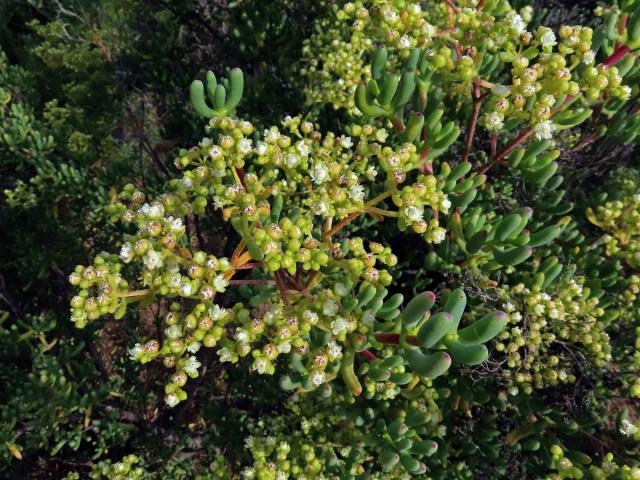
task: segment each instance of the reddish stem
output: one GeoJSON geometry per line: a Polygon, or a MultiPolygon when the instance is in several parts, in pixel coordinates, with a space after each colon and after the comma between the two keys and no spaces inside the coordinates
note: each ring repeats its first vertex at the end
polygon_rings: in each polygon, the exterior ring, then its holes
{"type": "Polygon", "coordinates": [[[626,45],[621,45],[616,49],[612,55],[605,60],[602,64],[607,67],[610,67],[614,65],[627,55],[632,49],[626,45]]]}
{"type": "MultiPolygon", "coordinates": [[[[400,334],[392,333],[376,333],[375,336],[377,340],[385,344],[399,344],[400,338],[400,334]]],[[[416,346],[419,346],[416,336],[408,336],[406,339],[408,344],[416,346]]]]}
{"type": "Polygon", "coordinates": [[[471,118],[468,130],[466,146],[463,158],[463,162],[467,161],[471,151],[473,145],[473,141],[481,108],[480,95],[480,88],[475,82],[472,86],[472,96],[474,104],[473,109],[473,114],[471,118]]]}
{"type": "Polygon", "coordinates": [[[454,4],[452,0],[446,0],[446,2],[451,9],[452,9],[454,13],[458,14],[460,13],[460,9],[454,4]]]}
{"type": "Polygon", "coordinates": [[[366,349],[358,353],[364,356],[367,360],[372,361],[377,360],[377,357],[367,349],[366,349]]]}
{"type": "Polygon", "coordinates": [[[497,148],[497,138],[499,137],[495,133],[491,135],[491,147],[490,154],[491,158],[494,158],[496,154],[497,148]]]}
{"type": "Polygon", "coordinates": [[[288,298],[286,293],[286,289],[281,277],[279,271],[276,271],[274,274],[276,281],[280,294],[281,297],[285,305],[288,306],[289,304],[288,298]]]}
{"type": "Polygon", "coordinates": [[[234,268],[237,270],[245,270],[257,268],[260,268],[264,266],[264,262],[258,261],[260,262],[249,262],[243,265],[241,265],[234,268]]]}

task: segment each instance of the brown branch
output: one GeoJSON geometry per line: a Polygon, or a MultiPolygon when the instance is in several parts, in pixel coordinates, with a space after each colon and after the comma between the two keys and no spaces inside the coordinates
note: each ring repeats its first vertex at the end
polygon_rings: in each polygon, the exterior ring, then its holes
{"type": "Polygon", "coordinates": [[[472,147],[476,129],[479,116],[481,110],[480,89],[479,84],[473,83],[472,88],[472,96],[474,104],[473,107],[473,113],[469,125],[467,134],[467,138],[465,150],[463,158],[463,162],[466,162],[468,160],[472,147]]]}
{"type": "Polygon", "coordinates": [[[277,284],[276,280],[266,279],[238,279],[236,280],[229,280],[229,285],[275,285],[277,284]]]}
{"type": "Polygon", "coordinates": [[[454,13],[458,14],[460,13],[460,9],[454,4],[452,0],[446,0],[447,5],[452,9],[454,13]]]}
{"type": "Polygon", "coordinates": [[[324,240],[330,240],[332,236],[339,232],[339,231],[350,223],[364,212],[354,212],[346,217],[333,227],[329,231],[324,234],[324,240]]]}

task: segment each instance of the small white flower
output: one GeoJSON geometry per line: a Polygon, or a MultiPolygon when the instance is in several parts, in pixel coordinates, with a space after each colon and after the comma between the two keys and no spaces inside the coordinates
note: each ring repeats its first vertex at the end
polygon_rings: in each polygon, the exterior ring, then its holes
{"type": "Polygon", "coordinates": [[[192,283],[186,282],[181,285],[181,289],[180,289],[182,296],[188,297],[188,296],[192,295],[193,291],[193,288],[191,284],[192,283]]]}
{"type": "Polygon", "coordinates": [[[310,152],[310,148],[309,147],[305,142],[301,140],[296,143],[296,148],[300,155],[304,157],[308,156],[310,152]]]}
{"type": "Polygon", "coordinates": [[[545,306],[542,304],[537,304],[534,308],[534,312],[536,315],[540,315],[544,314],[545,310],[545,306]]]}
{"type": "Polygon", "coordinates": [[[210,138],[206,137],[204,137],[200,142],[199,146],[200,145],[202,147],[207,147],[211,145],[212,141],[210,138]]]}
{"type": "Polygon", "coordinates": [[[445,240],[446,236],[446,230],[442,229],[440,229],[433,233],[433,243],[438,244],[445,240]]]}
{"type": "Polygon", "coordinates": [[[150,250],[146,255],[144,259],[144,264],[147,269],[152,270],[160,268],[163,264],[163,260],[159,252],[152,250],[150,250]]]}
{"type": "Polygon", "coordinates": [[[311,375],[310,379],[312,384],[317,387],[321,385],[324,381],[325,380],[325,376],[324,372],[320,371],[314,371],[311,375]]]}
{"type": "Polygon", "coordinates": [[[175,407],[180,401],[177,396],[178,395],[173,394],[169,394],[165,396],[165,403],[171,408],[175,407]]]}
{"type": "Polygon", "coordinates": [[[589,65],[593,64],[595,60],[595,53],[591,50],[587,50],[583,55],[583,59],[582,59],[584,64],[589,65]]]}
{"type": "Polygon", "coordinates": [[[267,130],[266,129],[264,133],[265,139],[268,143],[276,143],[280,136],[280,133],[276,127],[272,127],[271,129],[267,130]]]}
{"type": "Polygon", "coordinates": [[[358,184],[350,186],[348,194],[350,198],[356,201],[362,201],[364,197],[364,187],[359,184],[358,184]]]}
{"type": "Polygon", "coordinates": [[[223,151],[221,147],[217,145],[215,145],[211,147],[209,151],[209,155],[213,160],[217,160],[223,158],[223,151]]]}
{"type": "Polygon", "coordinates": [[[240,343],[242,344],[246,344],[248,343],[250,338],[249,334],[246,330],[238,328],[235,335],[235,339],[240,343]]]}
{"type": "Polygon", "coordinates": [[[260,357],[253,362],[252,369],[256,371],[260,374],[264,374],[266,373],[269,366],[269,365],[268,361],[264,358],[260,357]]]}
{"type": "Polygon", "coordinates": [[[404,215],[412,222],[420,221],[423,217],[424,211],[423,207],[411,205],[404,208],[404,215]]]}
{"type": "Polygon", "coordinates": [[[225,291],[226,287],[228,286],[228,282],[224,277],[223,275],[218,275],[214,278],[213,283],[213,285],[216,290],[216,291],[221,293],[225,291]]]}
{"type": "Polygon", "coordinates": [[[365,173],[366,176],[368,180],[372,181],[375,180],[376,176],[377,176],[378,172],[374,166],[370,166],[365,173]]]}
{"type": "Polygon", "coordinates": [[[327,345],[327,353],[330,359],[334,360],[342,355],[342,346],[338,345],[334,340],[327,345]]]}
{"type": "Polygon", "coordinates": [[[509,16],[509,18],[511,27],[514,31],[518,35],[525,31],[526,27],[526,24],[520,15],[514,12],[509,16]]]}
{"type": "Polygon", "coordinates": [[[122,245],[122,246],[120,250],[120,259],[126,263],[130,262],[133,258],[135,254],[134,253],[132,245],[127,242],[122,245]]]}
{"type": "Polygon", "coordinates": [[[232,359],[232,354],[229,350],[228,348],[224,347],[218,351],[218,355],[221,362],[230,362],[232,359]]]}
{"type": "Polygon", "coordinates": [[[351,138],[350,137],[342,136],[340,138],[340,144],[341,144],[343,148],[347,149],[352,147],[353,146],[353,142],[351,138]]]}
{"type": "Polygon", "coordinates": [[[267,154],[268,150],[267,144],[266,144],[263,142],[259,142],[256,146],[255,152],[260,156],[263,156],[267,154]]]}
{"type": "Polygon", "coordinates": [[[331,324],[332,333],[335,335],[338,335],[343,332],[346,332],[348,325],[346,321],[343,317],[337,317],[331,324]]]}
{"type": "Polygon", "coordinates": [[[314,183],[319,184],[323,183],[329,179],[329,173],[324,165],[318,163],[314,167],[311,173],[311,177],[314,183]]]}
{"type": "Polygon", "coordinates": [[[627,419],[623,419],[622,421],[619,429],[620,433],[626,436],[630,436],[634,435],[637,431],[638,429],[636,425],[631,422],[627,419]]]}
{"type": "Polygon", "coordinates": [[[555,131],[556,127],[551,120],[545,120],[535,125],[534,128],[535,135],[538,140],[548,139],[552,139],[552,133],[555,131]]]}
{"type": "Polygon", "coordinates": [[[310,310],[306,310],[303,314],[303,318],[308,322],[313,325],[317,324],[318,318],[318,314],[310,310]]]}
{"type": "Polygon", "coordinates": [[[365,310],[362,315],[362,321],[364,325],[370,326],[374,324],[375,318],[375,314],[370,311],[371,310],[365,310]]]}
{"type": "Polygon", "coordinates": [[[403,35],[398,41],[398,47],[401,49],[406,49],[411,48],[411,42],[410,38],[406,35],[403,35]]]}
{"type": "Polygon", "coordinates": [[[375,139],[379,142],[384,143],[388,137],[388,133],[385,129],[381,128],[376,131],[375,135],[375,139]]]}
{"type": "Polygon", "coordinates": [[[186,359],[183,369],[190,376],[197,376],[198,374],[198,369],[201,365],[201,363],[197,360],[195,356],[191,356],[186,359]]]}
{"type": "Polygon", "coordinates": [[[279,343],[276,348],[279,353],[288,354],[291,350],[291,343],[288,341],[284,341],[286,342],[279,343]]]}
{"type": "Polygon", "coordinates": [[[289,153],[286,157],[285,161],[286,165],[290,168],[294,168],[298,166],[300,164],[301,160],[300,156],[298,154],[294,153],[289,153]]]}
{"type": "Polygon", "coordinates": [[[327,202],[321,201],[315,203],[312,207],[313,213],[316,215],[323,216],[327,216],[329,209],[327,202]]]}
{"type": "Polygon", "coordinates": [[[539,27],[537,34],[538,38],[543,48],[551,48],[557,44],[555,33],[550,29],[546,27],[539,27]]]}
{"type": "Polygon", "coordinates": [[[220,307],[219,305],[215,305],[209,309],[208,313],[212,320],[216,321],[221,319],[225,317],[227,313],[225,309],[220,307]]]}
{"type": "Polygon", "coordinates": [[[182,330],[180,326],[178,325],[171,325],[165,329],[165,335],[170,339],[175,339],[179,338],[182,334],[182,330]]]}
{"type": "Polygon", "coordinates": [[[491,112],[485,115],[485,125],[488,130],[492,131],[496,131],[500,130],[503,126],[503,115],[498,112],[491,112]]]}
{"type": "Polygon", "coordinates": [[[448,197],[449,196],[445,194],[442,198],[439,205],[440,209],[445,213],[447,213],[451,206],[451,202],[448,197]]]}
{"type": "Polygon", "coordinates": [[[252,141],[248,139],[243,139],[238,142],[237,147],[239,152],[243,155],[248,155],[252,150],[252,141]]]}
{"type": "Polygon", "coordinates": [[[193,180],[190,178],[185,176],[182,180],[182,185],[185,190],[191,190],[193,187],[193,180]]]}
{"type": "Polygon", "coordinates": [[[326,300],[323,304],[323,314],[330,317],[334,316],[338,312],[339,308],[338,304],[335,301],[331,300],[326,300]]]}
{"type": "Polygon", "coordinates": [[[187,351],[194,354],[198,352],[199,351],[201,347],[201,343],[197,341],[192,341],[187,347],[187,351]]]}
{"type": "Polygon", "coordinates": [[[143,349],[140,343],[136,343],[133,347],[129,349],[129,354],[131,359],[134,360],[138,360],[141,356],[143,352],[143,349]]]}

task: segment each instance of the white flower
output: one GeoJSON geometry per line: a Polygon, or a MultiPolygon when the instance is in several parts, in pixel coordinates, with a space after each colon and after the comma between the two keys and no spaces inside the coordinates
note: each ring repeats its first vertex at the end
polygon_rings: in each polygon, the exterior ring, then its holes
{"type": "Polygon", "coordinates": [[[314,325],[317,323],[318,319],[318,314],[310,310],[306,310],[303,314],[303,318],[311,324],[314,325]]]}
{"type": "Polygon", "coordinates": [[[315,184],[320,184],[326,181],[329,177],[328,171],[324,165],[318,163],[314,167],[311,173],[311,177],[315,184]]]}
{"type": "Polygon", "coordinates": [[[165,329],[165,334],[168,338],[172,339],[176,339],[180,337],[182,334],[182,330],[180,326],[178,325],[171,325],[165,329]]]}
{"type": "Polygon", "coordinates": [[[272,127],[271,129],[267,130],[266,129],[264,133],[265,139],[268,143],[276,143],[280,136],[280,133],[276,127],[272,127]]]}
{"type": "Polygon", "coordinates": [[[239,152],[243,155],[247,155],[251,152],[252,148],[252,141],[248,139],[243,139],[238,142],[237,147],[239,152]]]}
{"type": "Polygon", "coordinates": [[[185,228],[185,227],[181,218],[174,218],[176,219],[169,217],[171,218],[170,223],[170,228],[171,232],[175,235],[178,235],[184,232],[185,228]]]}
{"type": "Polygon", "coordinates": [[[223,151],[221,147],[217,145],[215,145],[211,147],[209,151],[209,155],[213,160],[217,160],[223,158],[223,151]]]}
{"type": "Polygon", "coordinates": [[[353,145],[352,139],[350,137],[342,136],[340,138],[340,143],[342,146],[342,147],[347,149],[352,147],[353,145]]]}
{"type": "Polygon", "coordinates": [[[364,187],[359,184],[358,184],[350,186],[348,194],[350,198],[356,201],[362,201],[364,197],[364,187]]]}
{"type": "Polygon", "coordinates": [[[313,205],[312,209],[315,215],[324,216],[328,215],[329,208],[327,202],[322,201],[318,201],[320,202],[317,202],[313,205]]]}
{"type": "Polygon", "coordinates": [[[368,180],[373,181],[376,177],[378,173],[375,167],[370,165],[365,173],[365,174],[368,180]]]}
{"type": "Polygon", "coordinates": [[[439,205],[441,210],[445,213],[448,212],[448,211],[451,206],[451,202],[448,197],[449,196],[445,194],[441,200],[439,205]]]}
{"type": "Polygon", "coordinates": [[[500,130],[503,126],[503,115],[498,112],[491,112],[485,115],[485,125],[487,129],[491,131],[495,131],[500,130]]]}
{"type": "Polygon", "coordinates": [[[433,243],[438,244],[445,240],[446,236],[446,230],[442,229],[439,229],[434,232],[433,237],[433,243]]]}
{"type": "Polygon", "coordinates": [[[165,396],[165,402],[168,406],[172,408],[176,406],[180,401],[177,396],[178,395],[173,394],[169,394],[165,396]]]}
{"type": "Polygon", "coordinates": [[[206,137],[203,137],[199,144],[201,147],[206,147],[210,145],[211,145],[212,141],[210,138],[206,137]]]}
{"type": "Polygon", "coordinates": [[[343,317],[337,317],[331,324],[332,333],[335,335],[338,335],[343,332],[346,332],[348,325],[346,321],[343,317]]]}
{"type": "Polygon", "coordinates": [[[542,315],[545,311],[545,306],[542,304],[538,304],[534,307],[534,311],[536,315],[542,315]]]}
{"type": "Polygon", "coordinates": [[[369,310],[365,310],[362,315],[362,320],[363,324],[368,326],[373,325],[373,324],[375,320],[375,314],[369,310]]]}
{"type": "Polygon", "coordinates": [[[406,35],[403,35],[398,41],[398,47],[401,49],[406,49],[411,48],[411,42],[410,38],[406,35]]]}
{"type": "Polygon", "coordinates": [[[280,353],[286,354],[290,352],[291,350],[291,344],[288,340],[277,345],[277,351],[280,353]]]}
{"type": "Polygon", "coordinates": [[[187,351],[188,351],[195,354],[196,353],[200,350],[201,346],[201,343],[197,341],[192,341],[187,347],[187,351]]]}
{"type": "Polygon", "coordinates": [[[214,305],[214,306],[210,308],[208,313],[212,320],[216,321],[221,319],[225,317],[227,313],[225,309],[220,307],[219,305],[214,305]]]}
{"type": "Polygon", "coordinates": [[[182,274],[181,276],[179,272],[174,272],[170,275],[169,276],[169,280],[167,281],[167,285],[172,288],[178,288],[182,282],[182,274]]]}
{"type": "Polygon", "coordinates": [[[323,303],[323,314],[327,316],[334,316],[338,312],[339,308],[338,304],[334,301],[332,300],[328,300],[323,303]]]}
{"type": "Polygon", "coordinates": [[[135,254],[134,253],[132,245],[127,242],[122,245],[119,256],[120,256],[121,260],[125,262],[126,263],[130,262],[133,258],[135,254]]]}
{"type": "Polygon", "coordinates": [[[249,334],[246,330],[239,328],[238,328],[235,335],[235,339],[240,343],[242,344],[246,344],[249,342],[250,336],[249,338],[249,334]]]}
{"type": "Polygon", "coordinates": [[[545,48],[551,48],[557,44],[555,33],[550,29],[546,27],[541,27],[538,29],[537,36],[544,49],[545,48]]]}
{"type": "Polygon", "coordinates": [[[342,347],[334,341],[331,341],[327,346],[327,353],[329,357],[331,360],[335,360],[337,358],[342,355],[342,347]]]}
{"type": "Polygon", "coordinates": [[[267,154],[268,150],[267,144],[266,144],[263,142],[259,142],[256,146],[255,152],[260,156],[263,156],[267,154]]]}
{"type": "Polygon", "coordinates": [[[535,135],[538,140],[548,139],[552,139],[552,133],[556,130],[556,126],[552,122],[551,120],[545,120],[535,125],[534,128],[535,135]]]}
{"type": "Polygon", "coordinates": [[[129,354],[131,359],[134,360],[138,360],[141,356],[143,352],[143,349],[140,343],[136,343],[133,347],[129,349],[129,354]]]}
{"type": "Polygon", "coordinates": [[[630,436],[635,434],[638,430],[637,426],[631,422],[627,419],[623,419],[622,421],[619,429],[620,433],[626,436],[630,436]]]}
{"type": "Polygon", "coordinates": [[[415,222],[421,220],[423,216],[424,212],[424,207],[411,205],[404,208],[404,214],[410,222],[415,222]]]}
{"type": "Polygon", "coordinates": [[[526,24],[520,15],[514,12],[509,15],[510,25],[514,32],[519,35],[526,30],[526,24]]]}
{"type": "Polygon", "coordinates": [[[193,182],[191,178],[185,176],[182,180],[182,185],[185,190],[191,190],[193,187],[193,182]]]}
{"type": "Polygon", "coordinates": [[[183,296],[187,297],[193,294],[193,288],[191,284],[192,283],[186,282],[184,283],[183,283],[180,290],[182,295],[183,296]]]}
{"type": "Polygon", "coordinates": [[[584,64],[589,65],[593,64],[595,60],[595,53],[591,50],[587,50],[583,55],[583,59],[582,59],[584,64]]]}
{"type": "Polygon", "coordinates": [[[186,358],[186,360],[183,368],[186,373],[191,376],[197,376],[198,374],[198,369],[201,365],[201,363],[197,360],[195,356],[191,356],[186,358]]]}
{"type": "Polygon", "coordinates": [[[376,140],[379,142],[384,143],[388,137],[388,132],[384,129],[381,128],[376,131],[375,136],[376,140]]]}
{"type": "Polygon", "coordinates": [[[228,348],[224,347],[218,351],[219,358],[221,362],[230,362],[232,359],[232,354],[229,350],[228,348]]]}
{"type": "Polygon", "coordinates": [[[214,278],[213,283],[213,285],[216,290],[216,291],[221,293],[225,291],[226,287],[228,286],[228,282],[224,277],[223,275],[218,275],[214,278]]]}
{"type": "Polygon", "coordinates": [[[269,364],[265,358],[259,357],[254,362],[252,366],[252,369],[256,371],[260,374],[264,374],[266,373],[269,366],[269,364]]]}
{"type": "Polygon", "coordinates": [[[310,148],[309,147],[305,142],[301,140],[296,143],[296,148],[299,153],[304,157],[308,156],[310,152],[310,148]]]}
{"type": "Polygon", "coordinates": [[[286,165],[290,168],[294,168],[298,166],[300,164],[301,160],[300,156],[298,154],[294,153],[289,153],[286,157],[285,161],[286,165]]]}
{"type": "Polygon", "coordinates": [[[144,264],[147,269],[152,270],[159,268],[163,265],[163,260],[159,252],[152,250],[150,250],[146,255],[144,259],[144,264]]]}
{"type": "Polygon", "coordinates": [[[321,385],[324,381],[325,380],[325,376],[324,372],[320,371],[314,371],[311,375],[310,379],[312,384],[317,387],[321,385]]]}

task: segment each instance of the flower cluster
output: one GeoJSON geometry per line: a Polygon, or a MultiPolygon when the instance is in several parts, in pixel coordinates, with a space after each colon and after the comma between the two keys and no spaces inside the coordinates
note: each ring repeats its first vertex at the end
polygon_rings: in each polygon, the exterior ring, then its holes
{"type": "Polygon", "coordinates": [[[603,319],[604,309],[598,306],[598,299],[589,295],[589,291],[584,286],[584,278],[576,277],[556,287],[557,291],[551,295],[537,289],[528,288],[523,284],[498,289],[500,299],[504,302],[502,307],[509,317],[509,323],[505,331],[497,337],[496,350],[505,354],[504,378],[511,384],[510,393],[514,395],[521,389],[529,395],[534,388],[538,389],[551,385],[571,382],[575,380],[571,356],[567,357],[563,345],[569,344],[580,347],[592,363],[601,367],[611,358],[611,348],[603,319]]]}

